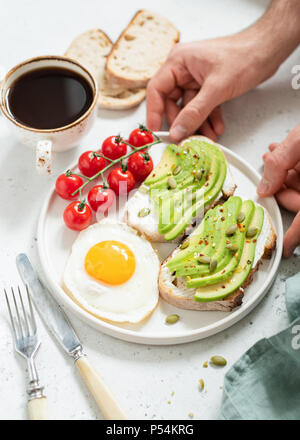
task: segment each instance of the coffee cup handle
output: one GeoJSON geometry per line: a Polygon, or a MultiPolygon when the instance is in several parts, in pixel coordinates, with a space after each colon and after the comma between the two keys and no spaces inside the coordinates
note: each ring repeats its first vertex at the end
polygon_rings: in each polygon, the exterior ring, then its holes
{"type": "Polygon", "coordinates": [[[48,140],[41,140],[37,142],[36,151],[36,167],[37,171],[41,174],[49,174],[51,173],[52,165],[53,154],[52,149],[52,141],[48,140]]]}

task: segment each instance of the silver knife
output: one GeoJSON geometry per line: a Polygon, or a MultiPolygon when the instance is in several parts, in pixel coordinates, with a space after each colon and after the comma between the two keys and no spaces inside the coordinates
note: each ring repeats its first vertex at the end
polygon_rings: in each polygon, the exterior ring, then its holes
{"type": "Polygon", "coordinates": [[[82,346],[65,313],[40,280],[29,259],[26,254],[19,254],[16,259],[16,263],[22,280],[29,288],[30,294],[41,317],[48,328],[58,341],[63,349],[73,358],[77,367],[103,414],[106,419],[113,420],[119,420],[126,419],[125,415],[119,406],[117,402],[95,369],[88,360],[86,355],[83,354],[82,346]]]}

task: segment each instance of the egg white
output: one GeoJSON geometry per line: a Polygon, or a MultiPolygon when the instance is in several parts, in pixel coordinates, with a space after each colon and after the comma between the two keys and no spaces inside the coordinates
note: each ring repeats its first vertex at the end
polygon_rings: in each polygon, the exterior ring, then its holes
{"type": "Polygon", "coordinates": [[[149,242],[143,237],[139,236],[135,230],[123,223],[114,223],[105,219],[80,232],[72,247],[71,255],[69,256],[63,277],[64,288],[74,301],[87,311],[101,319],[121,323],[127,322],[136,323],[146,318],[153,311],[157,304],[159,295],[158,288],[158,275],[160,267],[159,259],[149,242]],[[84,263],[86,255],[90,248],[99,242],[109,240],[118,241],[127,245],[134,254],[136,263],[135,272],[127,282],[119,285],[109,285],[91,277],[85,270],[84,263]]]}

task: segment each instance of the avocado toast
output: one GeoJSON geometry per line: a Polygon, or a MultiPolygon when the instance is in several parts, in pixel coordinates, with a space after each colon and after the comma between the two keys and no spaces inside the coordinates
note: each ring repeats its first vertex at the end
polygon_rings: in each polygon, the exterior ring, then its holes
{"type": "Polygon", "coordinates": [[[127,203],[125,217],[128,224],[146,236],[152,242],[179,242],[184,235],[188,233],[192,225],[203,217],[205,212],[223,199],[224,201],[234,193],[236,186],[233,181],[232,176],[224,155],[219,146],[206,137],[200,136],[191,136],[178,145],[171,144],[167,146],[158,165],[147,178],[136,193],[127,203]]]}
{"type": "Polygon", "coordinates": [[[241,304],[245,288],[251,283],[253,274],[259,267],[262,258],[270,258],[276,243],[276,238],[269,215],[264,208],[250,200],[243,201],[240,197],[231,196],[225,203],[216,206],[208,211],[202,221],[192,234],[181,243],[162,264],[159,279],[159,288],[161,296],[169,303],[181,308],[195,310],[210,310],[229,311],[241,304]]]}

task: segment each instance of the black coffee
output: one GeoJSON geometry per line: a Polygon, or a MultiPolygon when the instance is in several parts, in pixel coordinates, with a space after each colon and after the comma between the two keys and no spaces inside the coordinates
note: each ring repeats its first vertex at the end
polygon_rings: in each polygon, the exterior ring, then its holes
{"type": "Polygon", "coordinates": [[[92,103],[93,99],[93,90],[87,81],[80,75],[64,68],[51,67],[37,69],[23,75],[16,80],[8,90],[6,101],[8,110],[13,118],[24,125],[38,129],[52,129],[62,127],[71,123],[79,118],[88,110],[92,103]]]}

